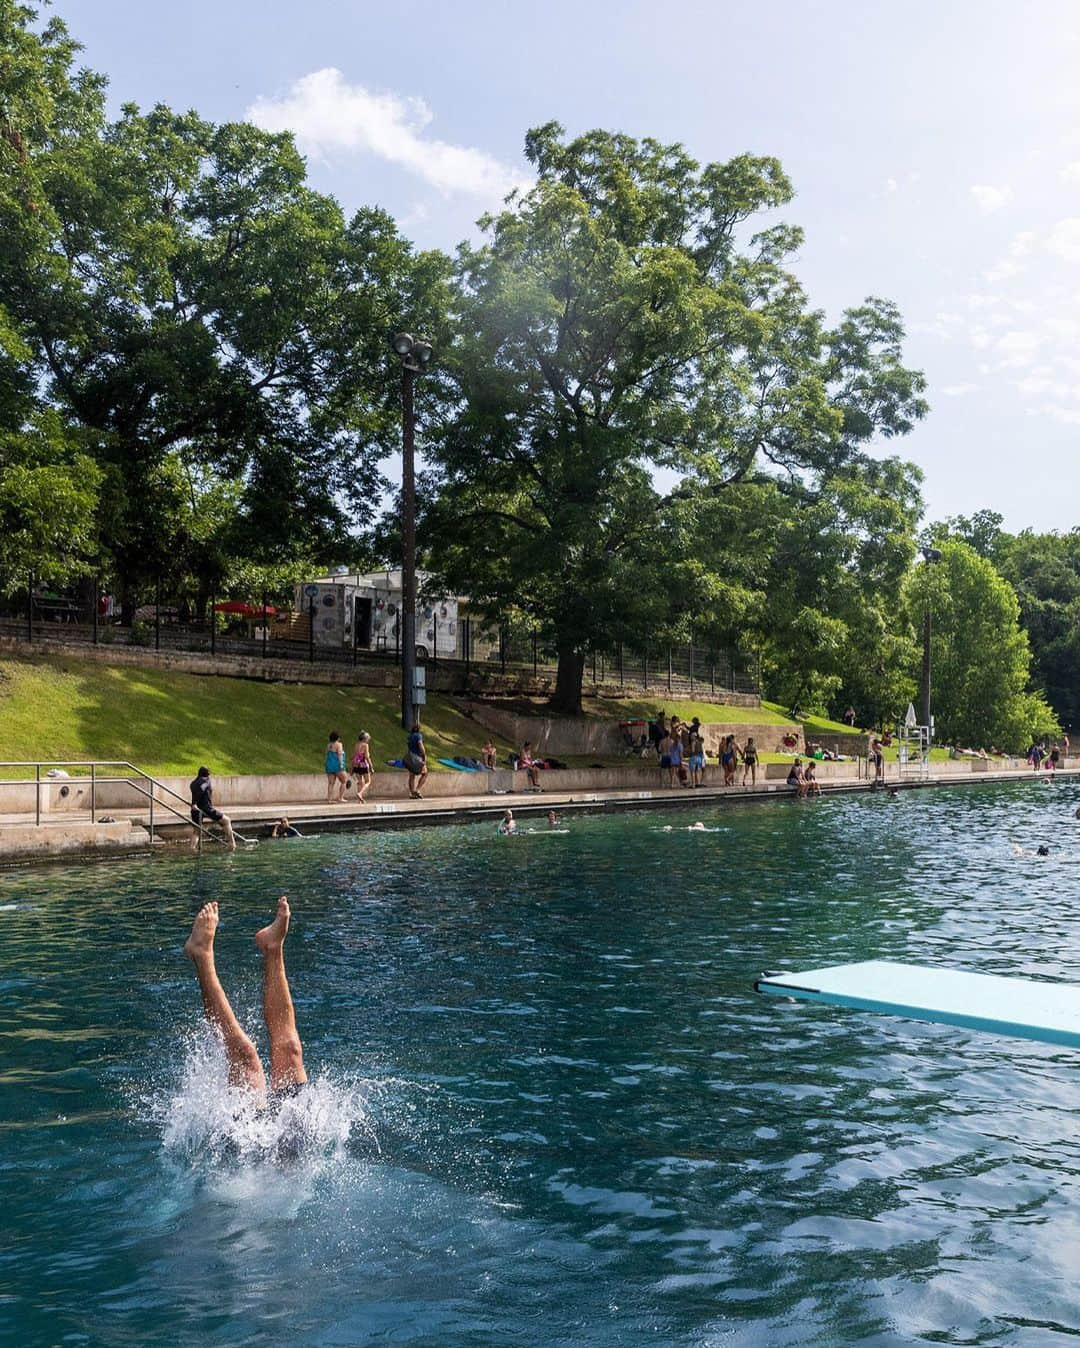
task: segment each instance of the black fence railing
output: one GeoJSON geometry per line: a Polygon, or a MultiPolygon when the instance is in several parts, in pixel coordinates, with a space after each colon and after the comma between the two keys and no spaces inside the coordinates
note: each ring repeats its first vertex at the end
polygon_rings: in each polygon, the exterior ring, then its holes
{"type": "MultiPolygon", "coordinates": [[[[123,615],[110,605],[56,594],[24,593],[0,605],[0,634],[30,646],[51,641],[102,647],[132,647],[340,667],[400,663],[400,637],[396,621],[373,632],[371,644],[333,642],[318,630],[314,615],[274,604],[265,596],[241,598],[212,596],[199,607],[189,602],[171,602],[165,593],[123,615]]],[[[678,695],[722,698],[725,693],[758,693],[760,684],[757,654],[692,643],[674,644],[658,634],[655,640],[627,639],[585,653],[584,683],[588,687],[665,690],[678,695]]],[[[417,657],[432,670],[444,666],[450,675],[439,680],[443,688],[467,688],[476,676],[552,682],[557,671],[557,651],[537,633],[508,623],[500,625],[465,615],[451,621],[418,627],[417,657]]]]}

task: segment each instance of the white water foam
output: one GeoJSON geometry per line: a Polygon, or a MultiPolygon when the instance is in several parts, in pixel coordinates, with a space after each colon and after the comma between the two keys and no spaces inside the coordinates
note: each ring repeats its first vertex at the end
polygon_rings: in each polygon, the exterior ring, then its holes
{"type": "Polygon", "coordinates": [[[229,1164],[240,1167],[267,1163],[301,1164],[316,1170],[342,1161],[351,1142],[369,1153],[378,1151],[373,1114],[366,1101],[364,1083],[343,1083],[323,1074],[314,1075],[296,1095],[265,1105],[250,1089],[229,1086],[225,1054],[219,1036],[206,1027],[187,1042],[179,1087],[171,1095],[159,1094],[146,1102],[161,1124],[164,1149],[175,1160],[199,1166],[229,1164]]]}

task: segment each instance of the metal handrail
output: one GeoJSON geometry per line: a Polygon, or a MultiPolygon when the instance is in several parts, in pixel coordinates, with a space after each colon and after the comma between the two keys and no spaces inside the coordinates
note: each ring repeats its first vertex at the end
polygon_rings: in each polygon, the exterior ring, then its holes
{"type": "MultiPolygon", "coordinates": [[[[177,809],[164,800],[156,802],[170,813],[196,829],[199,835],[225,844],[223,840],[190,817],[190,809],[182,796],[167,785],[126,760],[74,760],[6,761],[0,760],[0,769],[13,768],[35,768],[35,826],[41,825],[41,768],[90,768],[89,776],[55,779],[62,781],[89,781],[91,786],[90,814],[92,823],[96,822],[96,788],[99,783],[124,783],[147,798],[150,806],[149,828],[150,838],[154,837],[154,788],[182,803],[187,813],[177,809]],[[97,776],[98,767],[125,769],[150,783],[151,789],[147,789],[138,782],[125,776],[97,776]]],[[[0,781],[0,785],[16,785],[20,783],[0,781]]]]}

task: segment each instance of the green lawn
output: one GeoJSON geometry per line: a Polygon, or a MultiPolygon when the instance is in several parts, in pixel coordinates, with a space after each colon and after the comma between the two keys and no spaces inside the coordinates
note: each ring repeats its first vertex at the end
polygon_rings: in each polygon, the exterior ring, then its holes
{"type": "MultiPolygon", "coordinates": [[[[370,732],[376,768],[403,752],[406,740],[399,724],[399,695],[396,689],[280,684],[65,659],[0,659],[0,751],[7,760],[114,759],[129,761],[152,774],[187,774],[204,762],[218,773],[322,771],[329,730],[339,730],[349,751],[360,730],[370,732]]],[[[429,757],[477,756],[487,732],[462,714],[449,700],[432,694],[423,719],[429,757]]],[[[497,742],[501,757],[509,745],[497,742]]]]}
{"type": "Polygon", "coordinates": [[[791,719],[779,706],[764,703],[758,708],[667,698],[651,699],[631,698],[586,698],[583,709],[589,714],[620,719],[639,719],[652,720],[658,710],[662,709],[688,721],[697,716],[701,722],[744,724],[792,724],[791,719]]]}

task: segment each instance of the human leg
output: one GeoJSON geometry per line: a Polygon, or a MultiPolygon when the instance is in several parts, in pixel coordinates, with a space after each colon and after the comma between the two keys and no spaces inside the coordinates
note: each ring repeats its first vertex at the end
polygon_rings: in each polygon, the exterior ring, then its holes
{"type": "Polygon", "coordinates": [[[240,1026],[217,976],[214,955],[214,937],[218,923],[218,903],[212,902],[203,906],[194,921],[191,934],[184,946],[184,953],[195,965],[206,1018],[221,1034],[229,1066],[229,1082],[233,1085],[244,1085],[257,1092],[265,1091],[265,1077],[263,1067],[253,1043],[240,1026]]]}
{"type": "Polygon", "coordinates": [[[220,825],[225,836],[226,843],[230,850],[236,850],[237,845],[230,818],[226,815],[222,813],[217,821],[220,825]]]}
{"type": "Polygon", "coordinates": [[[305,1083],[307,1078],[303,1063],[302,1047],[296,1027],[294,1009],[284,967],[283,947],[289,924],[290,912],[287,897],[281,896],[274,920],[256,934],[255,941],[264,958],[263,1010],[270,1042],[270,1084],[273,1091],[305,1083]]]}

